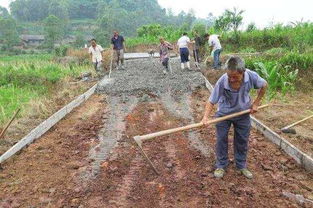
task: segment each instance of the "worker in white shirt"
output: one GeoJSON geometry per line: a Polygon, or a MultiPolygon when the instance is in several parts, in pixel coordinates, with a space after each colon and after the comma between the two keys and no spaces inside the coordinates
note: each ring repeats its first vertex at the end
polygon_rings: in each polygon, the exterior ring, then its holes
{"type": "Polygon", "coordinates": [[[219,69],[220,67],[220,54],[222,50],[222,47],[220,43],[219,36],[220,35],[212,34],[205,34],[205,37],[208,41],[208,43],[210,47],[211,51],[210,51],[213,55],[214,62],[213,64],[213,68],[215,69],[219,69]]]}
{"type": "Polygon", "coordinates": [[[98,78],[100,78],[102,74],[103,70],[101,69],[103,60],[103,54],[102,54],[104,50],[100,45],[98,45],[95,39],[92,39],[91,42],[91,46],[89,48],[89,52],[91,59],[91,60],[93,64],[95,69],[98,76],[98,78]]]}
{"type": "Polygon", "coordinates": [[[184,69],[186,64],[188,69],[190,70],[189,53],[188,44],[192,43],[191,42],[190,39],[187,35],[187,33],[183,33],[183,36],[179,39],[177,43],[179,50],[181,61],[181,69],[184,69]]]}

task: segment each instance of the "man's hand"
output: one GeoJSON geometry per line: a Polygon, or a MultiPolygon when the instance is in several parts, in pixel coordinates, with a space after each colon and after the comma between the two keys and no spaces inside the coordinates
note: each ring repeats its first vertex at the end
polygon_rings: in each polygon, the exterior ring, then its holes
{"type": "Polygon", "coordinates": [[[251,107],[251,111],[250,109],[251,114],[253,114],[257,112],[258,112],[259,103],[255,102],[254,102],[251,107]]]}
{"type": "Polygon", "coordinates": [[[200,122],[202,123],[206,126],[210,125],[209,124],[209,119],[207,117],[203,117],[202,121],[200,122]]]}
{"type": "Polygon", "coordinates": [[[213,104],[209,102],[208,101],[205,107],[205,110],[202,121],[201,122],[206,126],[210,125],[209,124],[209,117],[211,113],[213,108],[213,104]]]}

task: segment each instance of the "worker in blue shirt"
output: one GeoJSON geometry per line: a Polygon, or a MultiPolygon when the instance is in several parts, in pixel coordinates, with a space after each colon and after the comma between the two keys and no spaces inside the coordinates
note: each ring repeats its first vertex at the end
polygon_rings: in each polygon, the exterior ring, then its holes
{"type": "MultiPolygon", "coordinates": [[[[219,117],[245,110],[251,109],[251,113],[255,113],[257,111],[261,101],[266,91],[267,86],[267,82],[255,72],[245,68],[244,62],[240,57],[233,56],[228,59],[225,65],[227,72],[218,80],[206,105],[204,115],[202,121],[207,126],[209,121],[209,116],[213,110],[213,105],[218,104],[218,108],[215,116],[219,117]],[[253,102],[248,94],[252,88],[259,89],[256,99],[253,102]]],[[[228,156],[228,133],[232,123],[234,127],[234,154],[236,166],[241,173],[248,178],[252,178],[253,176],[251,172],[247,169],[246,162],[251,124],[249,114],[245,114],[228,120],[222,121],[216,124],[216,133],[217,137],[216,148],[216,169],[214,172],[214,176],[218,178],[222,178],[229,163],[228,156]]]]}

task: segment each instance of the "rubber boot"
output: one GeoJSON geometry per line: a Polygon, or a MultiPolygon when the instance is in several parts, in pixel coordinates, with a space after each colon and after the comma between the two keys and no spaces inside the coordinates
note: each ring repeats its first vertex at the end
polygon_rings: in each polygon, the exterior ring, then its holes
{"type": "Polygon", "coordinates": [[[185,66],[184,67],[184,63],[181,63],[181,69],[184,70],[185,66]]]}
{"type": "Polygon", "coordinates": [[[192,69],[190,67],[190,62],[185,63],[187,64],[187,66],[188,70],[192,69]]]}

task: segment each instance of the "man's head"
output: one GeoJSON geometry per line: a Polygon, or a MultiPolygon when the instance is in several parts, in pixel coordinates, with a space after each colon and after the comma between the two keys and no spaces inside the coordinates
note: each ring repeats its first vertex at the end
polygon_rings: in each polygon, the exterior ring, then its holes
{"type": "Polygon", "coordinates": [[[162,42],[162,45],[165,41],[163,37],[160,37],[159,40],[161,44],[162,42]]]}
{"type": "Polygon", "coordinates": [[[113,31],[114,36],[118,36],[119,35],[118,31],[113,31]]]}
{"type": "Polygon", "coordinates": [[[210,36],[209,32],[208,34],[207,32],[204,36],[205,39],[208,40],[210,36]]]}
{"type": "Polygon", "coordinates": [[[235,85],[241,84],[242,81],[244,76],[245,68],[245,64],[243,60],[239,57],[235,56],[232,56],[226,61],[225,68],[227,71],[228,79],[230,84],[235,85]]]}
{"type": "Polygon", "coordinates": [[[96,41],[96,39],[91,39],[91,44],[94,48],[97,44],[96,41]]]}
{"type": "Polygon", "coordinates": [[[184,31],[183,36],[187,36],[187,32],[185,32],[184,31]]]}

